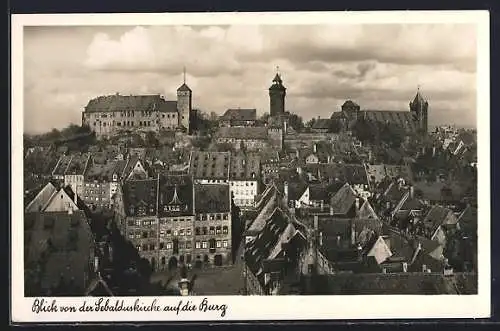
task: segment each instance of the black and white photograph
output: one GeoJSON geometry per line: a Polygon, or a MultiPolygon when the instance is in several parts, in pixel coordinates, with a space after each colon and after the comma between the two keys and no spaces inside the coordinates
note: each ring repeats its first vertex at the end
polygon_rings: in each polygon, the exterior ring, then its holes
{"type": "Polygon", "coordinates": [[[366,316],[366,300],[381,298],[369,314],[373,317],[436,316],[459,313],[485,317],[489,314],[489,105],[488,12],[420,13],[337,13],[316,14],[185,14],[127,15],[75,15],[23,15],[13,31],[13,161],[12,194],[20,200],[12,205],[13,299],[23,303],[23,318],[40,320],[133,319],[136,310],[147,320],[147,308],[167,299],[161,308],[192,302],[197,312],[214,310],[211,316],[168,314],[152,308],[152,320],[191,318],[273,319],[272,314],[290,314],[289,318],[341,318],[366,316]],[[415,308],[415,300],[425,300],[415,308]]]}

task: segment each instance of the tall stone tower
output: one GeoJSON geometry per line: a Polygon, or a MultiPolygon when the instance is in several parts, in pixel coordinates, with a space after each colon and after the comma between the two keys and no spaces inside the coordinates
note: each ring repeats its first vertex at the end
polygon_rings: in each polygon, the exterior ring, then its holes
{"type": "Polygon", "coordinates": [[[414,118],[419,124],[419,130],[422,134],[426,134],[428,131],[428,103],[423,97],[420,92],[420,88],[418,88],[414,99],[410,102],[409,106],[414,118]]]}
{"type": "Polygon", "coordinates": [[[184,67],[184,78],[183,83],[177,90],[177,105],[179,126],[185,127],[187,133],[191,132],[190,131],[190,117],[192,109],[192,91],[186,83],[186,72],[184,67]]]}
{"type": "Polygon", "coordinates": [[[285,111],[285,103],[286,89],[284,85],[278,70],[276,74],[269,89],[270,105],[270,116],[279,116],[284,115],[285,111]]]}

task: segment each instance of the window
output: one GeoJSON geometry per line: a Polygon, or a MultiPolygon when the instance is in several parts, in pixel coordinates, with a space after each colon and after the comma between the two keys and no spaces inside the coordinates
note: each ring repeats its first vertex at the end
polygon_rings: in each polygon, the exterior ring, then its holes
{"type": "Polygon", "coordinates": [[[185,245],[186,247],[184,248],[188,249],[191,249],[192,248],[192,244],[191,241],[186,241],[185,245]]]}
{"type": "Polygon", "coordinates": [[[179,231],[179,235],[182,236],[184,235],[184,229],[180,229],[179,231]]]}
{"type": "Polygon", "coordinates": [[[229,241],[226,240],[222,241],[222,246],[225,248],[229,247],[228,246],[228,242],[229,241]]]}
{"type": "Polygon", "coordinates": [[[203,241],[202,244],[202,248],[206,249],[207,247],[208,249],[208,245],[207,241],[203,241]]]}
{"type": "Polygon", "coordinates": [[[215,234],[215,228],[214,227],[210,227],[209,234],[211,235],[215,234]]]}
{"type": "Polygon", "coordinates": [[[214,216],[212,213],[210,216],[210,220],[214,220],[214,216]]]}
{"type": "Polygon", "coordinates": [[[136,220],[135,224],[136,222],[136,226],[141,226],[141,221],[140,220],[136,220]]]}
{"type": "Polygon", "coordinates": [[[216,234],[221,234],[221,226],[217,226],[216,229],[216,234]]]}
{"type": "Polygon", "coordinates": [[[223,214],[223,218],[224,220],[228,220],[228,214],[223,214]]]}
{"type": "Polygon", "coordinates": [[[216,217],[217,220],[221,220],[222,219],[221,214],[217,214],[216,217]]]}
{"type": "Polygon", "coordinates": [[[191,236],[192,234],[192,232],[190,228],[186,229],[186,234],[187,236],[191,236]]]}
{"type": "Polygon", "coordinates": [[[128,237],[131,239],[135,238],[134,237],[134,233],[129,233],[128,237]]]}
{"type": "Polygon", "coordinates": [[[172,249],[172,243],[170,242],[169,241],[166,245],[166,249],[172,249]]]}
{"type": "Polygon", "coordinates": [[[208,233],[208,228],[207,227],[203,227],[202,232],[203,235],[207,235],[208,233]]]}
{"type": "Polygon", "coordinates": [[[195,230],[195,235],[200,235],[201,232],[199,227],[196,227],[195,230]]]}
{"type": "Polygon", "coordinates": [[[178,236],[178,231],[176,230],[174,230],[173,233],[174,236],[178,236]]]}
{"type": "Polygon", "coordinates": [[[134,220],[128,220],[127,224],[129,225],[127,226],[133,226],[135,224],[134,220]]]}
{"type": "Polygon", "coordinates": [[[143,244],[142,246],[142,250],[144,251],[148,251],[148,245],[147,244],[143,244]]]}
{"type": "Polygon", "coordinates": [[[137,251],[141,251],[141,246],[140,245],[136,245],[136,247],[137,251]]]}
{"type": "Polygon", "coordinates": [[[149,246],[149,250],[153,251],[154,249],[155,251],[155,244],[150,244],[149,246]]]}
{"type": "Polygon", "coordinates": [[[148,238],[148,233],[146,232],[142,232],[142,238],[148,238]]]}
{"type": "Polygon", "coordinates": [[[164,249],[165,246],[163,242],[160,242],[159,247],[160,250],[164,249]]]}
{"type": "Polygon", "coordinates": [[[196,241],[195,244],[195,248],[199,249],[201,246],[200,242],[198,241],[196,241]]]}
{"type": "Polygon", "coordinates": [[[170,229],[166,230],[167,237],[168,236],[172,235],[171,234],[171,230],[170,229]]]}
{"type": "Polygon", "coordinates": [[[141,233],[139,232],[138,231],[135,235],[136,239],[140,239],[141,237],[141,233]]]}
{"type": "Polygon", "coordinates": [[[221,241],[216,241],[216,246],[217,248],[221,248],[221,241]]]}

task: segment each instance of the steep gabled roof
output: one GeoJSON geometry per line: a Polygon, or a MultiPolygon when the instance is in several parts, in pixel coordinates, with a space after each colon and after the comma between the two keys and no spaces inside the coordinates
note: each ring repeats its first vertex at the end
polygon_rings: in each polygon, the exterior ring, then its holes
{"type": "Polygon", "coordinates": [[[231,120],[250,121],[254,121],[258,118],[257,117],[256,109],[243,109],[237,108],[239,109],[227,109],[225,113],[220,117],[220,120],[231,120]]]}
{"type": "Polygon", "coordinates": [[[221,184],[214,184],[206,185],[200,184],[202,185],[195,185],[195,213],[220,213],[229,212],[231,207],[231,201],[229,185],[221,184]]]}
{"type": "Polygon", "coordinates": [[[335,195],[331,198],[330,203],[331,208],[334,214],[341,215],[346,215],[351,209],[354,203],[357,196],[355,191],[351,187],[347,182],[335,195]]]}

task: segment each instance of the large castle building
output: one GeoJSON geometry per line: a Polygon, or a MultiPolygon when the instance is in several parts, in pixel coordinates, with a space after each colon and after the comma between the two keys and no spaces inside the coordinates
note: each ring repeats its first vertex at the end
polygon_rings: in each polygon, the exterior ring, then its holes
{"type": "Polygon", "coordinates": [[[184,77],[184,82],[177,90],[177,100],[167,100],[159,94],[151,95],[121,95],[117,93],[114,95],[100,96],[89,101],[82,114],[82,125],[86,125],[100,137],[110,136],[125,131],[143,132],[152,131],[157,132],[163,130],[182,130],[189,134],[191,133],[193,116],[192,101],[192,91],[186,83],[184,77]]]}
{"type": "Polygon", "coordinates": [[[341,107],[341,112],[336,112],[332,114],[332,119],[338,119],[342,120],[347,128],[351,128],[357,120],[368,120],[368,121],[400,126],[408,132],[412,132],[424,134],[428,133],[428,109],[429,105],[422,95],[418,88],[416,95],[409,104],[409,111],[375,110],[361,110],[361,107],[356,103],[351,100],[347,100],[341,107]]]}

